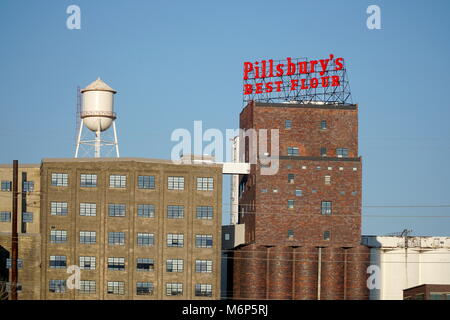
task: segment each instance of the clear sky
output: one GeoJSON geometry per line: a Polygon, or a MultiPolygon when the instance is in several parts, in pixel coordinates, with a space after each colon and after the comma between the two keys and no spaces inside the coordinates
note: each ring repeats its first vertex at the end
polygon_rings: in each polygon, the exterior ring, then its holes
{"type": "MultiPolygon", "coordinates": [[[[204,128],[238,128],[238,114],[242,107],[242,67],[244,61],[255,61],[266,58],[281,59],[296,57],[325,58],[331,53],[345,58],[354,102],[359,103],[359,151],[363,158],[363,215],[363,230],[363,234],[385,234],[409,228],[417,235],[450,235],[450,208],[410,207],[417,206],[450,205],[450,179],[450,89],[448,71],[450,67],[450,0],[418,1],[351,0],[291,1],[237,1],[71,0],[45,1],[1,0],[0,5],[0,163],[10,163],[14,158],[23,163],[39,163],[43,157],[73,157],[75,146],[76,86],[84,87],[99,76],[119,92],[116,96],[117,123],[121,156],[132,157],[169,158],[174,143],[169,140],[172,130],[179,128],[193,129],[193,120],[202,120],[204,128]],[[81,30],[69,30],[66,26],[66,7],[76,3],[81,9],[81,30]],[[381,7],[381,30],[369,30],[366,26],[366,9],[371,3],[381,7]],[[374,208],[370,206],[389,206],[388,208],[374,208]],[[405,208],[394,208],[390,206],[409,206],[405,208]]],[[[228,189],[224,194],[224,212],[228,212],[228,189]]],[[[230,188],[227,179],[223,187],[230,188]]]]}

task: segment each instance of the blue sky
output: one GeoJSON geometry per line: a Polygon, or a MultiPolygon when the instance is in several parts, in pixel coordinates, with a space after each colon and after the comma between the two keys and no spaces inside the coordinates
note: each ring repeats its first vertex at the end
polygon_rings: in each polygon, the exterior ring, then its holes
{"type": "MultiPolygon", "coordinates": [[[[177,128],[193,129],[193,120],[202,120],[204,128],[238,128],[238,114],[242,107],[242,62],[267,58],[280,59],[295,57],[324,58],[331,53],[345,58],[354,102],[359,103],[359,151],[363,158],[363,206],[425,205],[450,205],[450,128],[448,124],[450,113],[448,70],[450,70],[449,1],[383,1],[379,0],[315,1],[108,1],[100,0],[42,1],[2,0],[0,4],[0,127],[0,163],[8,163],[17,158],[21,163],[38,163],[42,157],[73,157],[75,141],[76,86],[84,87],[99,76],[119,92],[116,96],[117,122],[121,156],[133,157],[169,158],[174,143],[170,141],[170,133],[177,128]],[[369,30],[366,26],[366,8],[372,4],[381,6],[382,30],[369,30]],[[81,30],[67,30],[66,25],[66,7],[74,3],[81,7],[81,30]]],[[[409,228],[419,235],[450,235],[450,218],[436,217],[450,214],[450,208],[377,208],[365,207],[362,214],[391,217],[363,217],[363,234],[384,234],[409,228]]],[[[228,192],[224,193],[224,203],[228,201],[228,192]]]]}

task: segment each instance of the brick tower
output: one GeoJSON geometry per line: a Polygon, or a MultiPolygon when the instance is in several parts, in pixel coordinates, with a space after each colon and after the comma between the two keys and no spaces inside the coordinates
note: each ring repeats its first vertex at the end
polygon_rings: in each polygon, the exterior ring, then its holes
{"type": "MultiPolygon", "coordinates": [[[[279,171],[274,175],[261,175],[260,163],[251,166],[251,174],[240,177],[239,212],[239,223],[245,224],[245,243],[234,250],[233,269],[233,298],[241,299],[368,299],[366,270],[369,258],[369,249],[360,245],[361,233],[361,159],[358,155],[358,107],[354,104],[343,105],[291,103],[267,103],[250,101],[240,114],[240,129],[279,129],[279,171]]],[[[245,153],[247,157],[249,145],[245,143],[245,153]]]]}

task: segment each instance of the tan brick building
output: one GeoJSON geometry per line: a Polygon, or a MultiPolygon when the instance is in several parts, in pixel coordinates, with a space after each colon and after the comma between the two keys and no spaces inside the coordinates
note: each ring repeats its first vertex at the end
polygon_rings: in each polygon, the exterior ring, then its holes
{"type": "MultiPolygon", "coordinates": [[[[40,266],[32,269],[40,272],[30,283],[40,299],[220,299],[220,271],[222,180],[222,165],[212,163],[178,164],[165,160],[126,158],[100,158],[96,159],[44,159],[40,167],[40,183],[35,185],[40,187],[40,243],[31,246],[40,266]],[[68,289],[72,281],[68,278],[76,273],[71,266],[80,267],[80,289],[68,289]]],[[[21,244],[27,235],[20,235],[19,257],[26,253],[25,246],[21,244]]],[[[19,283],[26,278],[19,273],[19,283]]],[[[23,292],[28,284],[23,283],[23,292]]],[[[9,247],[5,239],[5,248],[9,247]]]]}

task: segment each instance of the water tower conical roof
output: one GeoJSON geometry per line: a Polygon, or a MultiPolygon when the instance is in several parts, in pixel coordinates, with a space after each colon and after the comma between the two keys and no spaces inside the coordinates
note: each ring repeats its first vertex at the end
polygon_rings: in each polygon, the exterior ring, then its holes
{"type": "Polygon", "coordinates": [[[114,93],[114,94],[118,91],[116,91],[99,78],[98,78],[90,84],[85,88],[81,90],[81,94],[82,93],[86,91],[109,91],[114,93]]]}

